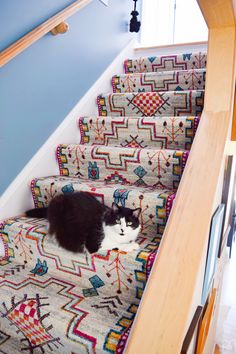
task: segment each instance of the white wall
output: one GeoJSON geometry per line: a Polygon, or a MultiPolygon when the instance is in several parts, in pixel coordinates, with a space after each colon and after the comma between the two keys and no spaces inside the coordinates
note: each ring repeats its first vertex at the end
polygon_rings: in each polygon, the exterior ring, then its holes
{"type": "Polygon", "coordinates": [[[170,44],[200,41],[206,41],[208,36],[208,30],[196,0],[142,0],[142,15],[141,38],[141,45],[145,46],[170,44]]]}

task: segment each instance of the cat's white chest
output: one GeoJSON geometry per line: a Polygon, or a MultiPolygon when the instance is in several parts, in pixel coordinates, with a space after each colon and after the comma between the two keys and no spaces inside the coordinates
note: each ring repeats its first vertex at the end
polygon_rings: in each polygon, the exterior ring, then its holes
{"type": "Polygon", "coordinates": [[[140,226],[134,230],[131,228],[126,227],[122,221],[120,225],[105,225],[105,223],[103,223],[104,238],[101,244],[101,250],[111,250],[115,248],[128,252],[130,251],[139,249],[139,246],[135,241],[137,237],[140,230],[140,226]],[[123,237],[120,233],[124,233],[123,237]]]}

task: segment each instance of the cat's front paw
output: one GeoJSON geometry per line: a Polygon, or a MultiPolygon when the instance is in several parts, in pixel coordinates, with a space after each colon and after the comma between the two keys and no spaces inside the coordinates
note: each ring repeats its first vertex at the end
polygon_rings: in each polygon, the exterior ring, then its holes
{"type": "Polygon", "coordinates": [[[129,245],[132,245],[132,250],[139,250],[140,248],[139,244],[137,242],[133,242],[129,245]]]}
{"type": "Polygon", "coordinates": [[[138,243],[134,242],[131,243],[123,245],[122,244],[119,248],[119,250],[127,252],[132,252],[130,251],[138,250],[140,247],[138,243]]]}

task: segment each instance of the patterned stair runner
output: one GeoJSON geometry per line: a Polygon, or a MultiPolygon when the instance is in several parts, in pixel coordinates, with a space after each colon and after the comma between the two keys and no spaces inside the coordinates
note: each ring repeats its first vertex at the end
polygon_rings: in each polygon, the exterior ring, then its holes
{"type": "Polygon", "coordinates": [[[112,85],[114,93],[136,92],[155,92],[174,91],[197,90],[205,90],[205,79],[206,69],[193,69],[195,70],[177,71],[173,71],[138,73],[129,74],[117,75],[112,78],[112,85]]]}
{"type": "Polygon", "coordinates": [[[91,116],[87,117],[80,117],[78,123],[81,136],[80,144],[87,145],[96,145],[115,146],[141,148],[157,148],[190,150],[200,119],[198,116],[194,117],[189,116],[171,117],[118,117],[110,117],[91,116]]]}
{"type": "Polygon", "coordinates": [[[156,254],[160,240],[157,236],[152,239],[145,237],[139,237],[140,250],[128,253],[115,251],[105,251],[94,254],[76,254],[68,252],[54,244],[46,232],[46,221],[37,219],[20,217],[13,220],[7,220],[2,228],[1,235],[8,240],[8,245],[15,251],[7,263],[2,264],[0,276],[1,291],[0,308],[1,317],[0,338],[0,348],[3,353],[19,353],[23,351],[31,353],[92,353],[115,352],[117,347],[121,346],[125,333],[129,330],[133,320],[156,254]]]}
{"type": "Polygon", "coordinates": [[[189,91],[180,91],[154,92],[128,93],[117,93],[98,96],[97,100],[98,106],[98,111],[100,116],[166,116],[199,115],[202,111],[204,103],[204,90],[191,90],[189,91]]]}
{"type": "Polygon", "coordinates": [[[87,253],[78,254],[62,250],[47,233],[47,223],[45,219],[38,219],[21,216],[11,218],[0,223],[0,242],[5,254],[0,260],[0,352],[17,354],[23,351],[31,353],[123,353],[126,342],[160,243],[199,122],[203,107],[206,57],[205,53],[192,53],[148,58],[129,59],[124,62],[126,74],[113,77],[112,82],[115,93],[99,96],[97,100],[100,116],[79,117],[77,124],[81,140],[68,145],[62,144],[57,147],[58,175],[38,178],[31,181],[31,190],[35,207],[45,207],[55,195],[84,191],[93,194],[99,200],[109,206],[114,202],[123,206],[142,209],[140,217],[141,231],[138,240],[141,249],[127,253],[117,250],[101,251],[91,255],[87,253]]]}
{"type": "Polygon", "coordinates": [[[154,149],[130,148],[104,146],[100,146],[66,145],[60,145],[57,149],[57,156],[61,175],[78,177],[82,179],[87,178],[93,181],[99,180],[108,183],[118,182],[130,185],[140,185],[148,187],[153,187],[165,189],[176,189],[184,169],[189,153],[188,151],[180,150],[154,149]]]}
{"type": "Polygon", "coordinates": [[[163,231],[171,209],[175,196],[175,190],[171,190],[158,188],[148,188],[143,184],[142,178],[144,173],[141,169],[138,186],[133,185],[122,184],[117,173],[112,182],[108,184],[100,180],[95,181],[87,179],[79,180],[75,177],[56,176],[54,177],[39,178],[32,181],[31,186],[34,202],[36,207],[42,207],[47,206],[50,200],[57,195],[61,193],[72,193],[75,191],[86,191],[95,196],[103,203],[104,203],[110,207],[114,201],[119,205],[132,208],[141,207],[142,211],[140,219],[141,225],[141,233],[148,236],[148,232],[161,234],[163,231]]]}
{"type": "Polygon", "coordinates": [[[206,63],[207,57],[206,53],[196,52],[194,53],[174,54],[170,54],[160,56],[140,57],[136,59],[127,59],[124,63],[124,67],[125,73],[132,73],[137,72],[141,73],[148,72],[157,72],[179,70],[177,71],[183,70],[200,69],[206,67],[206,63]]]}

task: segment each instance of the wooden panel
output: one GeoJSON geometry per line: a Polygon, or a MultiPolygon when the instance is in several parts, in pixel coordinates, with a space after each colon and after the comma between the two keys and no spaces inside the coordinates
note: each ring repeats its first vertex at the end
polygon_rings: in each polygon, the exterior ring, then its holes
{"type": "Polygon", "coordinates": [[[21,52],[43,36],[65,20],[66,19],[71,16],[79,10],[90,3],[93,0],[77,0],[63,10],[58,13],[54,16],[40,25],[11,45],[0,53],[0,68],[7,63],[21,52]]]}
{"type": "Polygon", "coordinates": [[[235,14],[234,10],[235,0],[234,1],[230,0],[197,0],[203,15],[208,26],[208,28],[217,28],[229,26],[234,26],[235,22],[235,14]]]}
{"type": "Polygon", "coordinates": [[[142,299],[141,305],[132,328],[130,339],[127,346],[126,354],[134,354],[139,353],[141,347],[143,353],[175,354],[180,352],[184,336],[186,332],[190,318],[192,318],[194,309],[199,304],[201,296],[201,288],[196,289],[196,284],[199,279],[199,272],[203,270],[203,262],[207,246],[210,222],[213,213],[220,193],[217,189],[221,183],[225,144],[230,132],[232,117],[232,108],[235,78],[234,64],[235,60],[235,26],[227,28],[210,30],[208,54],[209,59],[206,86],[206,98],[204,111],[185,171],[179,187],[174,207],[166,228],[160,252],[154,265],[142,299]]]}
{"type": "Polygon", "coordinates": [[[235,45],[234,41],[235,35],[235,27],[227,27],[222,29],[210,29],[209,34],[208,54],[207,61],[206,88],[204,110],[207,111],[227,111],[231,106],[235,83],[235,71],[231,69],[235,67],[235,45]]]}

